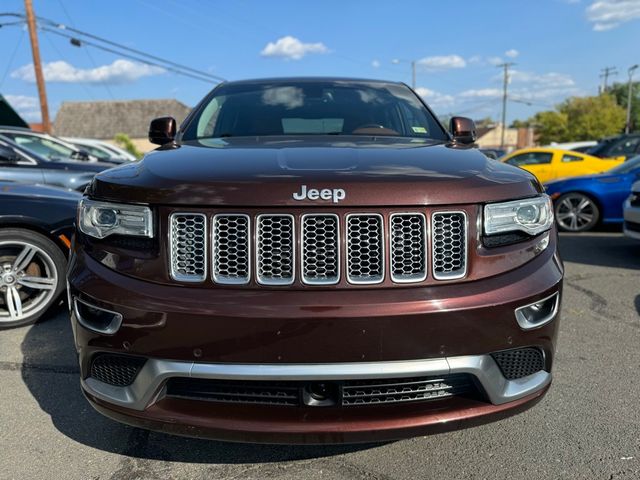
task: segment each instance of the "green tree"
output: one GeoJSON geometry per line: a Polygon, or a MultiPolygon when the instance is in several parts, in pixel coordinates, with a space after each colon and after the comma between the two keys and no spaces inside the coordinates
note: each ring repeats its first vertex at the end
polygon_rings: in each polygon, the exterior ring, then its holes
{"type": "Polygon", "coordinates": [[[556,111],[543,111],[536,114],[527,122],[534,127],[537,135],[537,142],[543,145],[546,145],[552,142],[565,142],[570,138],[569,133],[567,115],[556,111]]]}
{"type": "Polygon", "coordinates": [[[123,133],[117,133],[114,138],[114,142],[117,144],[129,153],[133,155],[139,159],[143,157],[143,153],[138,150],[135,145],[131,140],[129,136],[123,133]]]}
{"type": "Polygon", "coordinates": [[[509,128],[526,128],[530,126],[530,119],[526,120],[522,120],[516,119],[511,124],[509,128]]]}
{"type": "Polygon", "coordinates": [[[557,106],[555,110],[539,112],[530,119],[529,123],[535,127],[539,144],[547,144],[553,142],[562,142],[588,140],[592,140],[621,133],[624,127],[626,114],[624,108],[617,104],[615,98],[607,93],[599,96],[581,97],[573,97],[566,100],[557,106]]]}
{"type": "MultiPolygon", "coordinates": [[[[632,87],[631,116],[631,131],[633,132],[640,131],[640,82],[633,82],[632,87]]],[[[614,97],[618,105],[620,105],[626,113],[628,92],[628,83],[614,83],[613,86],[608,89],[608,93],[614,97]]]]}

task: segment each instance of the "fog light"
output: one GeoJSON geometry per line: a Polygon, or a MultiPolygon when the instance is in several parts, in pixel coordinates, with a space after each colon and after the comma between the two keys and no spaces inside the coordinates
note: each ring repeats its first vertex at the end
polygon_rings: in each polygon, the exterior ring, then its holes
{"type": "Polygon", "coordinates": [[[550,322],[555,317],[558,310],[560,296],[558,292],[552,295],[536,302],[519,308],[515,310],[516,319],[520,327],[524,330],[539,328],[550,322]]]}
{"type": "Polygon", "coordinates": [[[122,322],[122,314],[98,307],[78,298],[73,298],[73,304],[74,312],[77,320],[82,326],[92,331],[103,334],[112,335],[119,329],[122,322]]]}

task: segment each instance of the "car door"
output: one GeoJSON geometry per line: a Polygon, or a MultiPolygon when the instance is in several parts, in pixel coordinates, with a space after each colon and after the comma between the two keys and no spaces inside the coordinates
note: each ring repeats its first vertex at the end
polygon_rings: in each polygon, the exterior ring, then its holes
{"type": "Polygon", "coordinates": [[[37,183],[44,183],[44,178],[42,170],[36,161],[21,154],[10,147],[0,144],[0,180],[11,181],[34,184],[37,183]]]}
{"type": "Polygon", "coordinates": [[[555,177],[554,175],[552,163],[553,157],[553,153],[544,151],[528,151],[513,155],[504,162],[522,168],[523,168],[536,176],[540,182],[545,182],[555,177]]]}

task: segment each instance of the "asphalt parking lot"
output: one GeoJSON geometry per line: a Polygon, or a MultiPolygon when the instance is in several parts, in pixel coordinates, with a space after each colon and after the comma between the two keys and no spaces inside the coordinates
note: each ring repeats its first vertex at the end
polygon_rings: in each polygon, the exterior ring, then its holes
{"type": "Polygon", "coordinates": [[[80,392],[69,323],[65,311],[33,327],[0,332],[0,479],[237,479],[368,479],[465,478],[554,479],[563,478],[606,479],[640,479],[640,242],[634,242],[613,231],[586,234],[561,236],[561,248],[566,267],[565,293],[554,384],[546,399],[529,411],[499,422],[464,430],[384,444],[351,446],[271,446],[224,443],[174,437],[131,428],[102,417],[87,404],[80,392]]]}

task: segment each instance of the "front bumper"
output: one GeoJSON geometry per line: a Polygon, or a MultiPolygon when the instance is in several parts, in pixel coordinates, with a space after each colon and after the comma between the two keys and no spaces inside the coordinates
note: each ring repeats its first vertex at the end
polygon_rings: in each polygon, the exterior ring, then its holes
{"type": "Polygon", "coordinates": [[[148,283],[119,274],[77,250],[71,260],[69,275],[69,296],[123,315],[121,327],[111,335],[98,334],[82,326],[73,312],[72,321],[80,362],[83,391],[96,409],[117,420],[147,428],[187,435],[242,441],[290,443],[356,442],[393,439],[470,424],[511,415],[537,402],[549,388],[560,310],[555,310],[549,322],[532,330],[521,329],[514,312],[520,307],[561,293],[563,272],[553,239],[548,249],[519,269],[481,281],[410,289],[276,291],[186,288],[148,283]],[[175,377],[246,380],[335,380],[446,375],[460,373],[471,374],[485,396],[482,400],[453,397],[441,400],[344,408],[336,407],[233,405],[164,396],[167,379],[175,377]],[[113,387],[89,376],[93,355],[106,352],[136,355],[148,359],[131,386],[113,387]],[[533,345],[544,352],[544,369],[520,379],[507,380],[489,353],[533,345]]]}

